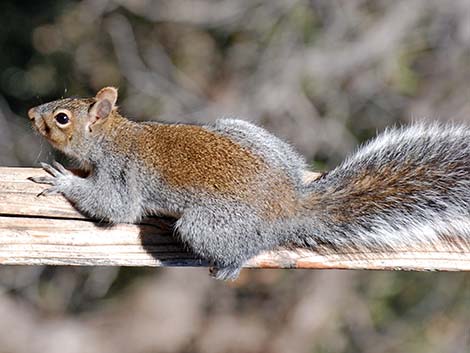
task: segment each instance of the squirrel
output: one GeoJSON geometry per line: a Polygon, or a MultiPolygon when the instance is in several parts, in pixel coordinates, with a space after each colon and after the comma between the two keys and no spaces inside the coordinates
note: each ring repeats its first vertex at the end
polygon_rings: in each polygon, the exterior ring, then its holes
{"type": "Polygon", "coordinates": [[[302,180],[308,168],[306,162],[290,145],[261,128],[246,121],[234,119],[220,119],[210,124],[172,124],[157,122],[133,122],[119,114],[116,104],[118,93],[116,88],[104,87],[92,98],[67,98],[40,105],[29,110],[28,115],[35,129],[56,148],[89,168],[90,174],[85,178],[75,175],[56,162],[41,165],[51,175],[31,178],[34,182],[51,185],[42,194],[62,194],[82,212],[94,218],[112,223],[137,222],[144,216],[155,214],[176,217],[175,230],[181,241],[194,252],[212,265],[211,274],[218,279],[236,279],[243,265],[247,260],[263,251],[289,246],[337,251],[364,249],[387,251],[409,244],[431,244],[442,239],[470,250],[470,129],[461,125],[437,124],[416,124],[406,127],[389,129],[360,148],[336,168],[309,182],[302,180]]]}

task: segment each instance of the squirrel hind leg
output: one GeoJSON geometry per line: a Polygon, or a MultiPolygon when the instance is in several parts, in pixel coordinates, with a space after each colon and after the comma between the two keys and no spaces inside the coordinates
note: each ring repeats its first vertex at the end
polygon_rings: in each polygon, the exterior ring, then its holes
{"type": "Polygon", "coordinates": [[[262,241],[254,241],[257,237],[258,220],[250,210],[232,206],[225,208],[221,205],[212,207],[208,206],[191,208],[185,211],[175,224],[176,233],[185,244],[197,255],[208,261],[213,267],[210,273],[214,278],[225,280],[235,280],[238,276],[243,264],[251,257],[263,250],[262,241]]]}

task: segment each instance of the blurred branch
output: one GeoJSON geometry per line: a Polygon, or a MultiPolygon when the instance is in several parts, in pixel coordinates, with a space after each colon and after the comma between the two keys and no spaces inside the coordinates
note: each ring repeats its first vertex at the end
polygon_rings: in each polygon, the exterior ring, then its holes
{"type": "Polygon", "coordinates": [[[159,4],[142,2],[122,1],[120,5],[132,12],[152,21],[170,21],[203,26],[215,26],[228,25],[233,22],[242,18],[248,11],[252,11],[255,7],[263,5],[261,1],[244,0],[236,2],[224,1],[226,2],[218,2],[203,0],[198,0],[194,1],[181,1],[177,4],[165,2],[159,2],[159,4]]]}
{"type": "Polygon", "coordinates": [[[418,0],[412,0],[399,3],[374,23],[356,40],[341,46],[336,43],[337,38],[329,38],[336,41],[329,43],[327,37],[322,46],[306,48],[300,56],[294,57],[289,64],[288,70],[301,76],[307,72],[314,77],[322,77],[330,80],[352,74],[360,68],[368,66],[372,63],[390,60],[397,54],[397,50],[402,43],[404,37],[409,36],[417,20],[423,16],[423,9],[425,2],[418,0]]]}
{"type": "MultiPolygon", "coordinates": [[[[160,74],[156,71],[149,68],[141,59],[134,34],[131,25],[125,17],[120,15],[113,15],[107,22],[107,29],[111,37],[122,73],[137,90],[144,93],[149,96],[159,98],[165,97],[167,102],[173,102],[172,106],[201,106],[206,104],[205,100],[197,94],[184,89],[172,80],[168,78],[168,72],[164,75],[160,74]]],[[[166,64],[170,65],[169,60],[166,64]]]]}
{"type": "MultiPolygon", "coordinates": [[[[139,224],[123,224],[111,226],[100,224],[86,218],[80,214],[61,196],[37,197],[43,186],[28,181],[27,177],[45,174],[43,170],[28,168],[0,168],[0,182],[2,186],[0,193],[0,264],[38,265],[43,264],[68,265],[111,265],[134,266],[203,266],[208,264],[185,251],[181,245],[174,240],[171,223],[158,219],[149,219],[139,224]]],[[[449,244],[444,242],[427,247],[398,249],[393,253],[376,253],[369,251],[359,251],[353,254],[339,253],[322,254],[303,249],[281,250],[264,253],[250,260],[245,267],[256,268],[376,269],[394,270],[398,269],[415,270],[446,270],[451,271],[470,270],[470,253],[464,249],[458,249],[449,244]]]]}
{"type": "Polygon", "coordinates": [[[3,96],[0,95],[0,150],[4,150],[10,148],[11,148],[12,142],[11,144],[12,134],[6,116],[8,114],[12,114],[11,110],[10,110],[6,101],[3,96]]]}

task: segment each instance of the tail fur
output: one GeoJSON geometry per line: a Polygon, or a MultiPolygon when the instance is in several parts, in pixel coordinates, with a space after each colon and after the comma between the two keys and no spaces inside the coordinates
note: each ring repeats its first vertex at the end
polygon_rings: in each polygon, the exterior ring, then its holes
{"type": "Polygon", "coordinates": [[[433,124],[416,124],[408,127],[388,130],[360,148],[337,168],[308,184],[302,204],[303,208],[302,225],[294,240],[297,245],[310,246],[338,251],[345,251],[361,248],[389,251],[395,249],[445,243],[464,252],[470,252],[470,129],[465,126],[433,124]]]}

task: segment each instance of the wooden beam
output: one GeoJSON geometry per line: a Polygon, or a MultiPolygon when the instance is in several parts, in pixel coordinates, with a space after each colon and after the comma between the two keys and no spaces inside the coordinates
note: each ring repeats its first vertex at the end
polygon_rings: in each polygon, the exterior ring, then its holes
{"type": "MultiPolygon", "coordinates": [[[[0,167],[0,264],[31,265],[73,265],[148,266],[206,266],[206,263],[183,249],[173,236],[171,225],[173,220],[161,218],[147,218],[140,224],[122,224],[111,227],[86,218],[75,210],[69,202],[61,196],[36,197],[46,187],[32,182],[26,178],[46,174],[39,168],[12,168],[0,167]]],[[[450,244],[440,243],[428,248],[399,249],[392,253],[363,252],[334,254],[320,254],[313,251],[301,249],[272,251],[261,254],[248,262],[245,267],[258,268],[372,269],[393,270],[419,270],[470,271],[470,249],[456,248],[450,244]]],[[[316,175],[310,174],[305,177],[311,180],[316,175]]]]}

